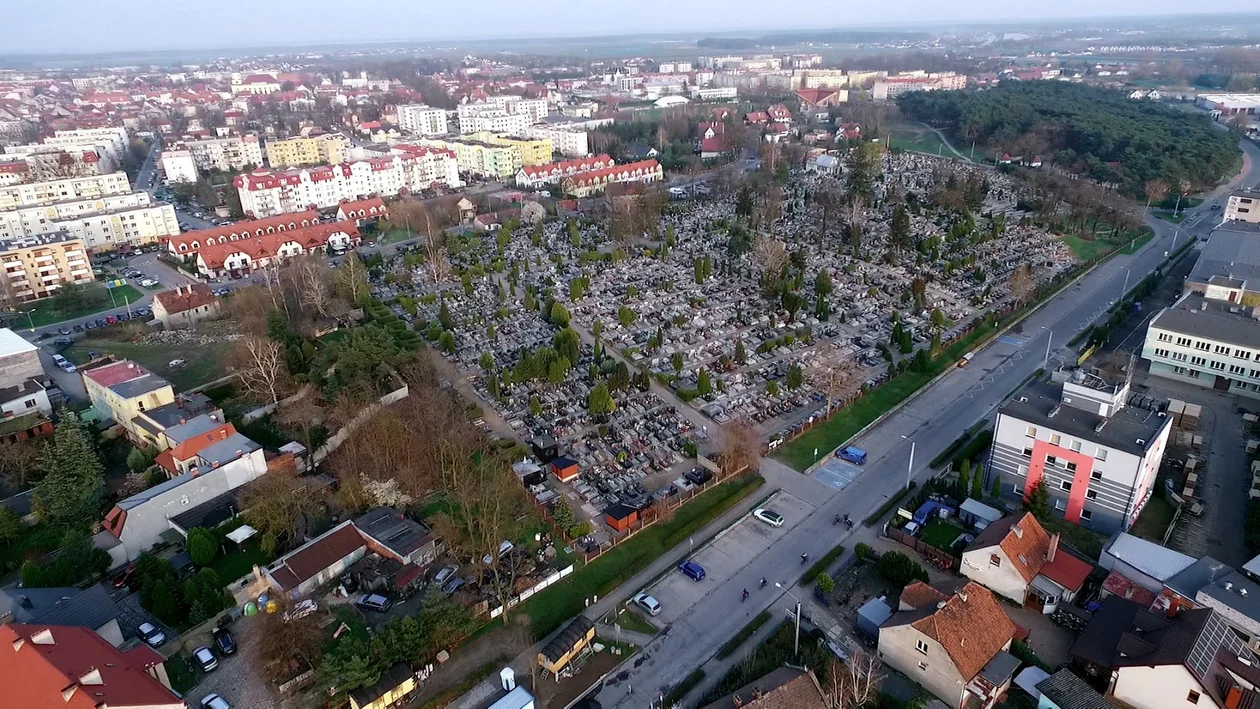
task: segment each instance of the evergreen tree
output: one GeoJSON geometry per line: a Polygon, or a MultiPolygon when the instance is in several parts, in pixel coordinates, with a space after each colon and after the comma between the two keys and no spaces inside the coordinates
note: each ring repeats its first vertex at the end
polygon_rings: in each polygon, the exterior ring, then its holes
{"type": "Polygon", "coordinates": [[[37,512],[42,520],[54,526],[67,526],[98,518],[105,490],[103,468],[78,417],[63,408],[60,413],[60,422],[55,431],[51,445],[47,447],[39,464],[45,475],[34,495],[37,512]]]}
{"type": "Polygon", "coordinates": [[[964,499],[966,497],[971,484],[970,479],[970,460],[963,460],[961,464],[955,489],[955,496],[960,499],[964,499]]]}
{"type": "Polygon", "coordinates": [[[593,388],[588,396],[588,409],[592,415],[603,415],[610,414],[615,408],[615,403],[612,398],[608,388],[607,384],[601,381],[593,388]]]}
{"type": "Polygon", "coordinates": [[[442,298],[441,302],[438,320],[444,330],[453,330],[453,325],[452,319],[446,300],[442,298]]]}
{"type": "Polygon", "coordinates": [[[737,366],[742,366],[747,360],[747,354],[742,340],[737,340],[734,355],[734,361],[737,366]]]}
{"type": "Polygon", "coordinates": [[[1002,494],[1001,479],[1000,475],[995,474],[989,491],[991,499],[1000,499],[1002,494]]]}
{"type": "Polygon", "coordinates": [[[977,500],[982,500],[984,496],[984,486],[982,472],[982,468],[978,467],[972,477],[971,496],[977,500]]]}
{"type": "Polygon", "coordinates": [[[802,386],[804,382],[804,374],[802,369],[799,364],[793,364],[786,375],[785,383],[788,388],[794,390],[802,386]]]}
{"type": "Polygon", "coordinates": [[[706,369],[702,368],[698,373],[697,390],[701,396],[706,396],[712,392],[712,386],[710,374],[706,369]]]}
{"type": "Polygon", "coordinates": [[[1026,510],[1031,513],[1039,520],[1044,520],[1049,519],[1051,513],[1049,493],[1046,487],[1046,483],[1044,477],[1036,482],[1036,485],[1024,495],[1024,505],[1026,510]]]}

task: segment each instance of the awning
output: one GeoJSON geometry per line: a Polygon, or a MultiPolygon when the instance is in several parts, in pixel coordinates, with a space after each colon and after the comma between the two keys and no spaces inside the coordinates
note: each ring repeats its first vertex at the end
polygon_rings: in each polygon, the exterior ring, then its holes
{"type": "Polygon", "coordinates": [[[227,534],[227,538],[239,545],[256,534],[257,530],[248,525],[243,525],[227,534]]]}

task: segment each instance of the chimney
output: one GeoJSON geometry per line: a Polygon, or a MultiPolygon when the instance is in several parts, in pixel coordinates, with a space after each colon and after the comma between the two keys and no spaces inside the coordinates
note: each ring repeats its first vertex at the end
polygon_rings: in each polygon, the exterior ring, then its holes
{"type": "Polygon", "coordinates": [[[1017,525],[1011,527],[1012,533],[1018,538],[1022,539],[1023,529],[1017,525]]]}
{"type": "Polygon", "coordinates": [[[734,694],[732,698],[732,703],[735,708],[738,709],[743,706],[743,701],[738,694],[734,694]]]}
{"type": "Polygon", "coordinates": [[[758,687],[754,687],[752,694],[753,701],[756,701],[762,698],[763,694],[762,690],[758,687]]]}
{"type": "Polygon", "coordinates": [[[963,602],[968,602],[968,596],[965,588],[964,588],[957,591],[956,594],[963,602]]]}
{"type": "Polygon", "coordinates": [[[1050,541],[1046,556],[1046,562],[1049,563],[1054,561],[1057,551],[1058,546],[1060,541],[1060,537],[1059,533],[1055,533],[1050,536],[1050,541]]]}
{"type": "Polygon", "coordinates": [[[1232,591],[1233,586],[1232,582],[1226,582],[1224,585],[1225,590],[1228,591],[1232,591]]]}
{"type": "Polygon", "coordinates": [[[1239,589],[1239,595],[1245,597],[1247,596],[1247,589],[1244,587],[1239,589]]]}

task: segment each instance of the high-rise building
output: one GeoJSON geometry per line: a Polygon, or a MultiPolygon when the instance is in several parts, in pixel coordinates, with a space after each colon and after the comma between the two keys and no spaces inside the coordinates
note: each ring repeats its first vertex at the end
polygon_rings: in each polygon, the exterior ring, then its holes
{"type": "Polygon", "coordinates": [[[424,136],[443,135],[448,132],[447,121],[447,114],[445,110],[421,104],[399,106],[397,110],[399,128],[406,132],[415,135],[424,136]]]}
{"type": "Polygon", "coordinates": [[[270,141],[266,142],[266,152],[269,165],[274,168],[281,168],[323,164],[333,164],[346,161],[351,144],[345,136],[333,133],[309,137],[298,137],[282,140],[270,141]]]}
{"type": "Polygon", "coordinates": [[[118,172],[107,174],[67,178],[38,182],[28,182],[0,187],[0,210],[7,210],[25,206],[43,205],[66,200],[83,199],[94,199],[110,195],[124,194],[131,191],[131,185],[125,173],[118,172]]]}

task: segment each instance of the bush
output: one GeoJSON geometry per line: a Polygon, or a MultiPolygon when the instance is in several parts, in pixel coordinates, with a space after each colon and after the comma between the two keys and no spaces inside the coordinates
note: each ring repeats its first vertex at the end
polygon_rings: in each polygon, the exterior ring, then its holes
{"type": "Polygon", "coordinates": [[[835,590],[835,581],[831,576],[825,573],[820,573],[815,582],[817,589],[824,594],[829,594],[835,590]]]}
{"type": "Polygon", "coordinates": [[[916,579],[926,583],[929,579],[926,570],[918,563],[902,552],[892,551],[882,555],[876,565],[876,570],[886,581],[903,587],[916,579]]]}
{"type": "Polygon", "coordinates": [[[872,557],[874,550],[870,545],[863,543],[859,543],[855,545],[855,553],[858,559],[865,560],[872,557]]]}
{"type": "Polygon", "coordinates": [[[210,531],[203,528],[196,527],[188,530],[187,541],[187,547],[193,563],[201,567],[209,566],[212,562],[219,549],[218,539],[210,531]]]}

